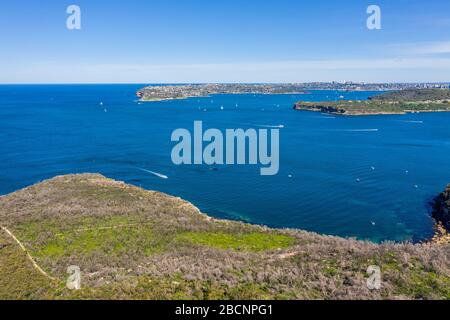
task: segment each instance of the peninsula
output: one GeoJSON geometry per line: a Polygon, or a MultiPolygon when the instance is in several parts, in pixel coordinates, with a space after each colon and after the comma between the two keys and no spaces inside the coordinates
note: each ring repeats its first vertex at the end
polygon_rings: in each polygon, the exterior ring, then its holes
{"type": "Polygon", "coordinates": [[[158,101],[180,99],[184,99],[192,97],[207,97],[214,94],[304,94],[311,90],[329,90],[352,91],[386,91],[410,89],[422,89],[449,88],[450,84],[428,83],[415,84],[399,83],[372,84],[347,82],[342,83],[334,82],[314,82],[310,83],[265,84],[194,84],[172,85],[151,85],[138,90],[136,94],[141,101],[158,101]]]}
{"type": "Polygon", "coordinates": [[[297,102],[294,106],[294,110],[314,111],[339,115],[368,115],[391,114],[399,114],[425,112],[446,112],[450,111],[450,89],[406,89],[401,91],[388,92],[370,97],[368,100],[361,100],[351,101],[347,100],[316,102],[297,102]]]}
{"type": "Polygon", "coordinates": [[[149,86],[142,89],[137,92],[137,96],[143,101],[158,101],[178,99],[184,99],[194,97],[207,97],[213,94],[301,94],[306,93],[298,85],[292,84],[190,84],[188,85],[173,85],[149,86]]]}
{"type": "Polygon", "coordinates": [[[157,192],[149,191],[95,174],[60,176],[26,188],[0,198],[0,299],[275,299],[450,299],[450,244],[373,243],[317,234],[298,230],[276,229],[236,222],[214,219],[202,213],[189,202],[157,192]],[[383,274],[380,290],[371,290],[367,284],[369,266],[378,266],[383,274]],[[76,266],[81,272],[81,290],[71,290],[66,287],[69,266],[76,266]]]}

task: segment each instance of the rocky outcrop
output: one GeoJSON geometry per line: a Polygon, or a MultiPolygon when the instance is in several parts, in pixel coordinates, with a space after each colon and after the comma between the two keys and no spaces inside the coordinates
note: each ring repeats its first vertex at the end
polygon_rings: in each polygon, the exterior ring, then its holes
{"type": "Polygon", "coordinates": [[[297,103],[294,105],[294,109],[297,110],[313,111],[326,113],[335,114],[342,114],[346,113],[346,110],[342,108],[320,104],[313,104],[311,103],[307,104],[301,103],[297,103]]]}
{"type": "Polygon", "coordinates": [[[449,184],[444,192],[441,193],[435,200],[434,209],[432,215],[435,220],[439,223],[443,225],[447,230],[448,231],[450,231],[450,184],[449,184]]]}

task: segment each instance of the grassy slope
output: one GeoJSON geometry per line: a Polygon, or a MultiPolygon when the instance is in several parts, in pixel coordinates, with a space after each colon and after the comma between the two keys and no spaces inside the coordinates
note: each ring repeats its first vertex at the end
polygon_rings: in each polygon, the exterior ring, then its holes
{"type": "Polygon", "coordinates": [[[294,108],[298,110],[304,110],[326,112],[335,114],[356,115],[379,114],[400,114],[410,112],[450,111],[450,90],[446,89],[420,89],[416,90],[407,90],[395,92],[390,92],[375,96],[368,100],[360,101],[347,101],[343,100],[339,101],[313,102],[297,102],[294,108]]]}
{"type": "Polygon", "coordinates": [[[413,298],[450,299],[450,286],[449,245],[375,244],[326,236],[295,230],[276,230],[235,222],[215,220],[202,214],[192,205],[180,199],[116,182],[98,175],[70,175],[53,179],[0,198],[0,222],[19,238],[40,266],[59,281],[52,282],[34,270],[26,255],[4,232],[0,231],[0,298],[13,299],[73,298],[124,299],[253,299],[274,298],[278,299],[413,298]],[[69,265],[79,265],[82,271],[82,290],[74,292],[64,288],[66,270],[69,265]],[[380,265],[383,273],[383,284],[381,291],[369,291],[365,283],[367,266],[380,265]]]}

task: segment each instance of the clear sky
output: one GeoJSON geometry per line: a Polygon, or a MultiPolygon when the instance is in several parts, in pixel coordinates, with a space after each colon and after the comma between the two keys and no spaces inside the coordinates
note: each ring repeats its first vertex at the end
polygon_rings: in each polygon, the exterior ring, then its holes
{"type": "Polygon", "coordinates": [[[28,0],[2,0],[0,6],[0,83],[174,83],[197,82],[284,82],[339,81],[392,82],[450,81],[450,0],[382,0],[365,1],[357,0],[317,0],[313,1],[291,0],[225,0],[221,1],[207,0],[108,0],[28,0]],[[370,30],[366,27],[367,7],[372,4],[380,6],[382,11],[382,30],[370,30]],[[73,3],[81,8],[81,30],[66,29],[67,7],[73,3]]]}

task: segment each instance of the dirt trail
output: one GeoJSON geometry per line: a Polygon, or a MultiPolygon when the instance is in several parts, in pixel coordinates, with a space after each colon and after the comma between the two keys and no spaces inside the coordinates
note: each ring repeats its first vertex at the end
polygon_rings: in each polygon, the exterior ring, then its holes
{"type": "Polygon", "coordinates": [[[1,229],[5,231],[20,247],[25,253],[33,265],[36,270],[43,275],[48,278],[54,281],[58,281],[59,280],[55,278],[46,273],[36,262],[33,258],[29,253],[25,247],[14,235],[10,230],[5,227],[1,226],[1,229]]]}

